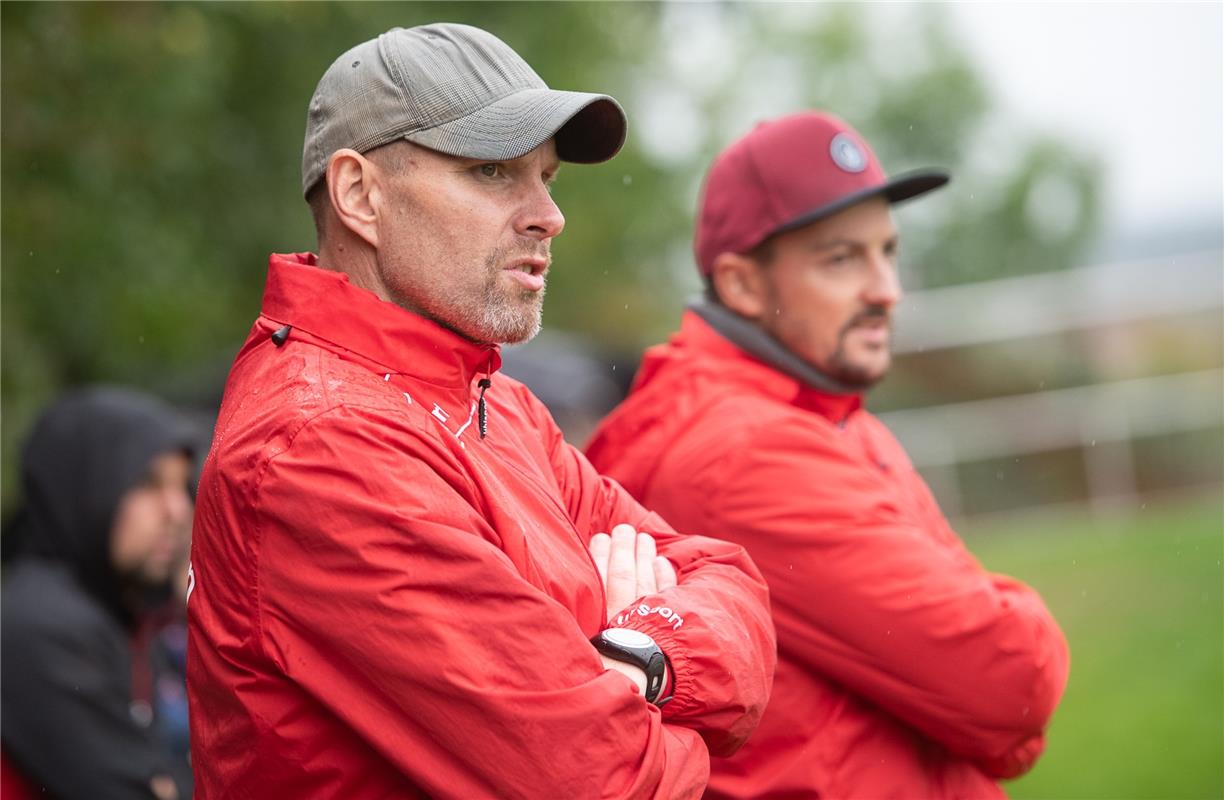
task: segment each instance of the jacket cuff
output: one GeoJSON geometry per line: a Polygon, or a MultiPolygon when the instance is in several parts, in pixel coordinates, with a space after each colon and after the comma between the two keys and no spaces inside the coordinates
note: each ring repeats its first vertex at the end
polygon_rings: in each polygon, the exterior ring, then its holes
{"type": "Polygon", "coordinates": [[[672,689],[671,700],[660,708],[665,718],[695,709],[700,705],[695,694],[696,682],[691,663],[684,653],[685,648],[676,633],[683,625],[683,618],[671,608],[651,606],[644,603],[628,608],[609,621],[612,626],[637,630],[650,636],[662,650],[668,662],[672,689]]]}

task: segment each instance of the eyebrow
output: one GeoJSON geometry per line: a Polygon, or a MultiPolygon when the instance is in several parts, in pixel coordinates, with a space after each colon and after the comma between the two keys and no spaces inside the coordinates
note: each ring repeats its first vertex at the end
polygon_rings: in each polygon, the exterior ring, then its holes
{"type": "MultiPolygon", "coordinates": [[[[821,251],[830,250],[839,247],[862,247],[865,243],[860,240],[841,238],[816,243],[811,246],[814,251],[821,251]]],[[[885,244],[899,244],[899,233],[895,233],[885,241],[885,244]]]]}

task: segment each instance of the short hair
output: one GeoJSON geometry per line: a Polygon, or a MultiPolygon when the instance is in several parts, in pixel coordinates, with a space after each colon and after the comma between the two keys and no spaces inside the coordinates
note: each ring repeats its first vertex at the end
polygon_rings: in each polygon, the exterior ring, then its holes
{"type": "MultiPolygon", "coordinates": [[[[397,140],[362,153],[365,157],[377,164],[380,168],[394,173],[404,171],[408,159],[407,153],[411,148],[418,146],[404,140],[397,140]]],[[[316,182],[306,195],[306,199],[311,211],[320,247],[326,235],[326,222],[331,205],[330,197],[327,188],[326,174],[316,182]]]]}
{"type": "Polygon", "coordinates": [[[306,196],[306,200],[310,208],[314,223],[319,244],[321,245],[325,237],[327,213],[330,207],[330,199],[327,189],[326,177],[319,179],[306,196]]]}
{"type": "MultiPolygon", "coordinates": [[[[762,268],[767,267],[772,263],[775,253],[774,243],[776,237],[770,236],[742,255],[754,261],[762,268]]],[[[707,301],[714,304],[722,305],[713,281],[713,272],[703,276],[704,286],[704,296],[707,301]]]]}

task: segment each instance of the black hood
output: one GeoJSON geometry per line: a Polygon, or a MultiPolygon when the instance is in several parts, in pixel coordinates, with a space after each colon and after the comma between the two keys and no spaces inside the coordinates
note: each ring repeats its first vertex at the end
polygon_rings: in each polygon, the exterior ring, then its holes
{"type": "Polygon", "coordinates": [[[192,456],[196,446],[192,428],[167,405],[148,395],[117,387],[92,387],[67,393],[46,410],[38,420],[23,449],[22,472],[24,503],[6,537],[16,536],[17,556],[32,556],[68,564],[90,593],[120,616],[126,618],[120,582],[110,562],[109,545],[112,522],[122,495],[145,479],[153,457],[166,452],[181,451],[192,456]]]}

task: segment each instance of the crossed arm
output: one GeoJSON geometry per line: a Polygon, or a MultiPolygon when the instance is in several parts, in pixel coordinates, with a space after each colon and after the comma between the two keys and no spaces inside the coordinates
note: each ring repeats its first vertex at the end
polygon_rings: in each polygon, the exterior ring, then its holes
{"type": "Polygon", "coordinates": [[[820,435],[800,430],[761,431],[721,467],[738,477],[709,495],[710,514],[719,520],[723,534],[749,546],[769,581],[775,621],[789,656],[865,698],[995,777],[1013,777],[1029,769],[1043,750],[1043,732],[1066,683],[1068,667],[1067,644],[1038,594],[1017,580],[985,571],[949,528],[923,485],[915,483],[916,510],[897,501],[897,484],[883,481],[874,466],[863,466],[820,435]],[[798,475],[804,489],[777,490],[796,486],[798,475]]]}
{"type": "MultiPolygon", "coordinates": [[[[613,528],[611,534],[600,532],[591,538],[589,549],[604,584],[609,620],[637,599],[673,588],[677,583],[675,570],[667,559],[657,555],[657,549],[653,537],[646,533],[637,532],[631,525],[621,524],[613,528]]],[[[640,692],[645,693],[647,682],[646,674],[638,667],[600,654],[604,667],[621,673],[634,682],[640,692]]],[[[669,677],[664,673],[664,686],[669,677]]]]}
{"type": "Polygon", "coordinates": [[[665,596],[686,618],[679,631],[656,614],[627,623],[652,636],[672,659],[677,695],[661,712],[605,666],[570,610],[528,581],[498,544],[498,539],[444,453],[422,447],[406,453],[403,435],[368,437],[358,425],[339,419],[316,419],[268,469],[261,486],[261,620],[266,652],[278,669],[431,796],[697,797],[709,772],[707,750],[726,751],[738,745],[760,718],[772,673],[773,641],[763,583],[739,547],[708,540],[686,541],[593,474],[587,488],[605,498],[599,514],[575,517],[577,527],[618,518],[654,534],[646,538],[616,525],[607,537],[591,536],[596,562],[603,561],[609,617],[639,598],[665,596]],[[363,471],[334,470],[320,483],[310,441],[325,437],[329,464],[364,464],[363,471]],[[650,552],[657,542],[681,572],[650,552]],[[351,636],[354,619],[362,622],[363,636],[351,636]]]}

